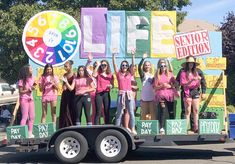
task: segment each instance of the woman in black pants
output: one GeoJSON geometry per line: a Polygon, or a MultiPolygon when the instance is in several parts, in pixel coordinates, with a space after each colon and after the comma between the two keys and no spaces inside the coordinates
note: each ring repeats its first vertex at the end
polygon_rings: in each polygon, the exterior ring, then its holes
{"type": "Polygon", "coordinates": [[[93,76],[96,77],[97,83],[96,94],[95,101],[96,109],[95,124],[98,125],[100,124],[100,119],[102,108],[103,105],[105,117],[105,124],[109,124],[110,123],[109,118],[110,100],[110,90],[113,86],[113,80],[114,82],[113,76],[111,72],[110,66],[107,60],[102,60],[101,62],[97,62],[97,66],[93,73],[93,76]]]}
{"type": "Polygon", "coordinates": [[[95,89],[94,84],[91,78],[90,78],[86,69],[85,66],[79,66],[78,69],[77,73],[77,77],[74,79],[72,84],[70,85],[67,80],[68,79],[63,79],[66,85],[69,90],[73,90],[75,87],[75,97],[74,104],[75,102],[76,121],[76,125],[81,125],[82,108],[84,107],[85,114],[87,123],[87,125],[92,125],[91,117],[90,115],[91,103],[90,92],[94,91],[95,89]]]}

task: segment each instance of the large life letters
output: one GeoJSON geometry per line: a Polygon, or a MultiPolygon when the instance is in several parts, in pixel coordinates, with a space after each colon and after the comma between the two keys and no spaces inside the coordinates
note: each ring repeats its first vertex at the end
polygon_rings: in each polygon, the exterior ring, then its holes
{"type": "Polygon", "coordinates": [[[147,52],[152,57],[175,57],[175,50],[173,40],[173,36],[176,32],[176,11],[107,11],[107,8],[82,8],[81,13],[81,21],[82,39],[80,53],[81,51],[81,58],[86,58],[88,52],[92,52],[95,58],[111,57],[113,49],[117,49],[118,57],[129,57],[132,49],[136,49],[136,56],[141,57],[143,53],[147,52]]]}

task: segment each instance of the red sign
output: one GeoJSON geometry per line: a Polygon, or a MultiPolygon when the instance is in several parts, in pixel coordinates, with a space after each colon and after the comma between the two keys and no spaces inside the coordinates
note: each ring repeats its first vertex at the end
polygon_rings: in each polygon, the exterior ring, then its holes
{"type": "Polygon", "coordinates": [[[197,56],[211,53],[211,49],[209,39],[208,31],[206,30],[200,30],[202,31],[197,31],[186,33],[174,35],[174,42],[176,51],[176,55],[177,59],[180,59],[185,58],[188,56],[197,56]]]}

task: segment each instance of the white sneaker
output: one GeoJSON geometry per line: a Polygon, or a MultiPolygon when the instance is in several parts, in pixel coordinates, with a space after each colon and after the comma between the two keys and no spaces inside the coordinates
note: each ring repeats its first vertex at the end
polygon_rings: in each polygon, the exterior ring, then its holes
{"type": "Polygon", "coordinates": [[[125,128],[130,132],[131,134],[131,129],[130,128],[125,128]]]}
{"type": "Polygon", "coordinates": [[[132,134],[134,135],[138,135],[137,134],[136,130],[132,130],[132,134]]]}
{"type": "Polygon", "coordinates": [[[160,130],[160,134],[165,134],[165,131],[162,127],[160,130]]]}
{"type": "Polygon", "coordinates": [[[36,137],[32,134],[29,134],[28,138],[34,138],[36,137]]]}

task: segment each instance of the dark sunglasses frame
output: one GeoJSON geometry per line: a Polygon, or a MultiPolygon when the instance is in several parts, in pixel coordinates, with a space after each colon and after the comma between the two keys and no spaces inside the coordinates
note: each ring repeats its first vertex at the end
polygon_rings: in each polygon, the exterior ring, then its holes
{"type": "Polygon", "coordinates": [[[168,67],[166,65],[161,65],[160,68],[168,67]]]}
{"type": "Polygon", "coordinates": [[[122,64],[122,67],[124,67],[128,68],[130,66],[127,64],[122,64]]]}
{"type": "Polygon", "coordinates": [[[101,64],[101,67],[107,67],[107,64],[101,64]]]}

